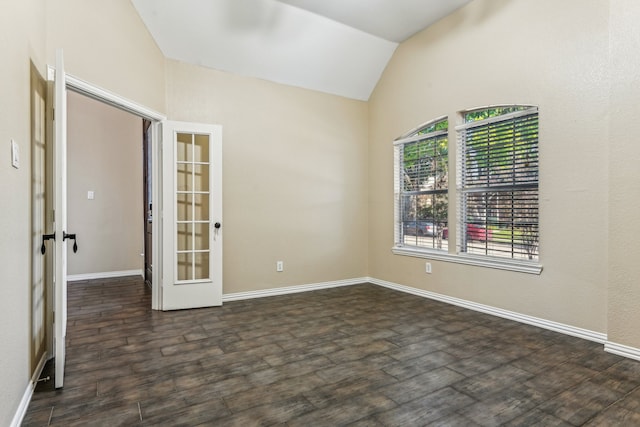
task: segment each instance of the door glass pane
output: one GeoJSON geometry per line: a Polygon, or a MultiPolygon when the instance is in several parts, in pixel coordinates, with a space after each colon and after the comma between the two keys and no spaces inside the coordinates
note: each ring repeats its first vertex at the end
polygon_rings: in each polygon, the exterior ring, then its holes
{"type": "Polygon", "coordinates": [[[192,253],[177,253],[177,280],[192,280],[193,278],[192,257],[192,253]]]}
{"type": "Polygon", "coordinates": [[[177,172],[176,181],[177,179],[176,187],[178,191],[191,191],[193,186],[193,175],[192,177],[193,169],[193,164],[179,163],[177,165],[177,172]]]}
{"type": "Polygon", "coordinates": [[[195,209],[194,215],[194,219],[198,221],[209,221],[209,194],[195,194],[194,197],[195,202],[194,211],[195,209]]]}
{"type": "Polygon", "coordinates": [[[188,194],[180,193],[176,195],[177,204],[176,221],[192,221],[192,208],[193,194],[188,194]]]}
{"type": "Polygon", "coordinates": [[[177,250],[180,251],[193,250],[193,238],[192,240],[193,225],[190,223],[178,223],[177,226],[177,250]]]}
{"type": "Polygon", "coordinates": [[[175,165],[176,177],[176,264],[178,281],[190,281],[210,278],[209,255],[211,234],[210,229],[210,181],[211,177],[210,152],[210,136],[184,133],[176,133],[176,161],[175,165]]]}
{"type": "Polygon", "coordinates": [[[208,250],[210,245],[209,233],[210,223],[195,223],[194,226],[195,233],[194,236],[194,244],[193,249],[198,250],[208,250]]]}
{"type": "Polygon", "coordinates": [[[177,150],[176,155],[176,159],[178,162],[185,161],[192,161],[192,153],[193,149],[192,140],[192,134],[177,133],[176,138],[176,148],[177,150]]]}
{"type": "Polygon", "coordinates": [[[194,165],[194,191],[209,192],[209,170],[210,166],[208,165],[196,164],[198,165],[194,165]]]}
{"type": "Polygon", "coordinates": [[[195,135],[194,142],[195,142],[194,147],[194,155],[193,160],[197,162],[204,162],[209,163],[209,135],[195,135]]]}
{"type": "Polygon", "coordinates": [[[199,252],[194,254],[195,258],[195,262],[194,279],[204,279],[209,278],[209,260],[210,256],[209,252],[199,252]]]}

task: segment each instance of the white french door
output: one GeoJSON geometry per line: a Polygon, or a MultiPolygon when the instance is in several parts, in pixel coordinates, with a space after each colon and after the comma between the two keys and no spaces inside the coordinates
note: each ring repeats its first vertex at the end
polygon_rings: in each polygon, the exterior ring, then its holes
{"type": "Polygon", "coordinates": [[[54,156],[53,169],[54,191],[54,229],[55,233],[54,258],[54,346],[55,366],[55,388],[63,388],[64,381],[66,328],[67,324],[67,241],[69,237],[66,233],[67,229],[67,181],[66,152],[67,109],[66,79],[64,68],[63,51],[59,49],[56,53],[56,65],[54,83],[54,156]]]}
{"type": "Polygon", "coordinates": [[[162,310],[169,310],[222,305],[222,126],[168,121],[163,124],[163,198],[162,221],[163,248],[162,285],[162,310]]]}
{"type": "Polygon", "coordinates": [[[52,336],[51,331],[47,331],[47,315],[46,260],[42,249],[46,250],[44,236],[47,230],[46,211],[46,191],[47,186],[46,167],[46,152],[48,143],[46,136],[46,96],[47,90],[46,83],[32,64],[31,71],[31,177],[32,211],[32,251],[31,304],[31,375],[38,374],[37,369],[43,361],[47,348],[46,338],[52,336]]]}

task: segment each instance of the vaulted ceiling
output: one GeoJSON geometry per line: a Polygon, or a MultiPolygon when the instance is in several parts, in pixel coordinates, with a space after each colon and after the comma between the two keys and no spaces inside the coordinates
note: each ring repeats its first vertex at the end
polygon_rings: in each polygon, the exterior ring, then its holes
{"type": "Polygon", "coordinates": [[[179,0],[131,0],[160,49],[168,58],[229,72],[362,100],[368,99],[398,44],[472,0],[179,0]]]}

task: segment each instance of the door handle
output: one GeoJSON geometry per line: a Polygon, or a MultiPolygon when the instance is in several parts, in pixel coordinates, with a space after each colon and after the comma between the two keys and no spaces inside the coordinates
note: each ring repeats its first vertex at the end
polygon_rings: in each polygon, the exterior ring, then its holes
{"type": "Polygon", "coordinates": [[[219,229],[221,226],[222,225],[218,222],[217,221],[214,225],[215,229],[219,229]]]}
{"type": "Polygon", "coordinates": [[[51,234],[43,234],[42,237],[42,244],[40,250],[42,255],[44,255],[46,251],[45,241],[52,239],[55,241],[55,232],[51,234]]]}
{"type": "Polygon", "coordinates": [[[67,238],[72,239],[74,240],[73,251],[75,253],[77,253],[78,249],[78,247],[76,239],[76,234],[67,234],[67,233],[63,231],[63,240],[64,242],[67,238]]]}

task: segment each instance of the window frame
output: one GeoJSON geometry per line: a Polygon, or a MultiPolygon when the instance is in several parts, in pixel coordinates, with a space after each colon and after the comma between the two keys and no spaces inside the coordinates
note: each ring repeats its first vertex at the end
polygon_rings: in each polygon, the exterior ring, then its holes
{"type": "MultiPolygon", "coordinates": [[[[405,236],[404,224],[406,220],[403,207],[403,197],[410,196],[431,196],[435,198],[443,193],[447,198],[446,207],[446,216],[448,225],[448,214],[451,201],[450,196],[450,180],[451,174],[450,170],[449,137],[449,121],[448,116],[444,115],[429,121],[398,138],[394,142],[394,248],[409,248],[414,251],[440,253],[446,253],[451,246],[449,242],[454,240],[447,239],[447,250],[436,246],[436,241],[441,247],[443,236],[436,236],[435,233],[443,233],[443,229],[438,231],[436,223],[437,218],[431,218],[436,229],[432,238],[433,247],[404,244],[405,236]],[[404,149],[406,145],[432,139],[435,143],[443,136],[447,139],[447,153],[445,158],[447,171],[446,188],[439,188],[435,187],[429,190],[406,191],[402,189],[402,180],[401,176],[403,169],[401,162],[404,158],[404,149]],[[443,120],[447,122],[445,129],[436,129],[443,120]],[[423,133],[427,129],[433,126],[433,130],[423,133]]],[[[416,217],[415,221],[429,222],[428,219],[420,219],[416,217]]],[[[418,238],[417,226],[416,228],[416,243],[418,238]]],[[[434,179],[437,174],[437,167],[434,173],[434,179]]]]}
{"type": "MultiPolygon", "coordinates": [[[[456,187],[457,193],[456,218],[460,232],[456,234],[456,249],[458,253],[469,253],[474,250],[480,251],[484,250],[484,254],[475,251],[474,255],[484,258],[510,259],[517,263],[538,263],[539,257],[539,154],[539,126],[538,107],[526,105],[502,105],[474,109],[461,112],[461,118],[464,123],[456,126],[457,140],[457,162],[456,187]],[[511,225],[510,251],[506,251],[504,245],[489,237],[492,224],[499,227],[500,219],[490,220],[485,211],[484,223],[479,226],[484,232],[484,246],[471,243],[467,231],[470,223],[467,208],[467,197],[495,195],[511,195],[512,205],[510,210],[505,211],[513,216],[505,223],[511,225]],[[517,240],[515,225],[527,217],[530,213],[517,210],[531,205],[535,211],[535,221],[532,226],[535,236],[535,259],[530,258],[529,245],[524,245],[516,250],[515,247],[523,244],[524,236],[529,234],[523,232],[517,240]],[[467,146],[480,149],[477,155],[485,156],[488,162],[484,169],[479,167],[469,169],[465,150],[467,146]],[[503,109],[508,111],[498,115],[477,120],[467,121],[466,115],[494,109],[503,109]],[[534,148],[535,157],[533,162],[528,161],[523,165],[517,155],[523,148],[527,150],[534,148]],[[531,140],[529,134],[525,132],[516,138],[516,129],[524,129],[528,132],[531,119],[535,120],[535,140],[531,140]],[[474,130],[481,137],[468,142],[469,130],[474,130]],[[505,158],[511,169],[505,174],[502,165],[495,169],[505,158]],[[496,135],[504,129],[511,132],[507,139],[496,135]],[[514,197],[522,204],[516,209],[513,201],[514,197]],[[503,251],[511,256],[494,255],[503,251]],[[496,146],[489,145],[489,141],[493,141],[496,146]],[[527,254],[529,259],[523,258],[527,254]],[[468,170],[472,173],[470,177],[468,170]]],[[[497,210],[501,210],[499,206],[494,206],[497,210]]]]}
{"type": "MultiPolygon", "coordinates": [[[[392,254],[473,266],[530,274],[540,275],[543,269],[539,250],[537,260],[527,260],[474,254],[465,252],[459,252],[460,226],[462,213],[459,206],[460,194],[460,167],[463,155],[460,149],[459,138],[459,128],[465,128],[464,116],[468,113],[493,108],[516,108],[516,111],[497,116],[496,121],[510,114],[523,114],[521,108],[534,108],[539,111],[537,106],[510,104],[512,105],[497,105],[476,108],[459,111],[458,115],[459,125],[455,126],[450,116],[442,116],[428,122],[408,132],[394,141],[394,244],[391,250],[392,254]],[[448,188],[448,204],[455,203],[455,219],[448,219],[448,251],[440,249],[405,245],[400,241],[402,223],[400,203],[400,185],[399,174],[400,164],[399,151],[395,146],[414,140],[419,140],[422,135],[417,134],[421,129],[446,119],[448,120],[448,163],[449,167],[448,188]],[[450,144],[454,135],[456,143],[450,144]]],[[[538,225],[540,222],[540,198],[538,198],[538,225]]],[[[538,192],[540,181],[538,168],[538,192]]]]}

